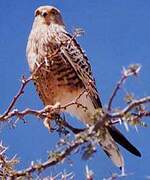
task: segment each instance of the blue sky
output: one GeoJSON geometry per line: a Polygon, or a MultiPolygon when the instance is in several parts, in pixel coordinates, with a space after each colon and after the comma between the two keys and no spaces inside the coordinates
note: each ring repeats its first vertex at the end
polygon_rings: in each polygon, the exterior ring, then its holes
{"type": "MultiPolygon", "coordinates": [[[[8,105],[11,99],[16,93],[20,85],[20,80],[22,75],[29,76],[29,71],[26,59],[25,52],[28,35],[31,29],[33,18],[34,9],[41,5],[54,5],[60,9],[65,20],[68,31],[72,32],[75,28],[79,27],[85,29],[85,34],[78,40],[88,56],[90,60],[94,74],[103,104],[106,105],[114,85],[120,76],[121,67],[136,63],[142,64],[142,69],[139,78],[129,80],[125,86],[127,90],[133,91],[138,98],[150,94],[150,81],[149,77],[150,61],[150,1],[146,0],[128,0],[124,1],[118,0],[112,0],[108,1],[100,0],[90,1],[84,0],[80,1],[72,0],[58,0],[44,1],[40,0],[34,1],[29,0],[23,1],[16,0],[12,1],[6,0],[0,0],[0,65],[0,112],[3,112],[8,105]]],[[[5,144],[9,146],[9,155],[17,154],[20,158],[21,162],[19,168],[27,167],[31,160],[44,160],[47,156],[47,151],[54,147],[55,143],[59,138],[57,134],[49,134],[40,121],[32,117],[28,117],[26,126],[20,122],[15,129],[11,129],[7,124],[1,131],[1,137],[5,144]]],[[[122,130],[140,150],[143,154],[141,159],[134,157],[122,149],[126,162],[126,168],[128,172],[136,174],[128,179],[143,179],[145,175],[150,175],[150,170],[149,166],[150,154],[149,149],[150,145],[147,139],[149,136],[149,128],[146,129],[140,128],[138,134],[132,127],[128,133],[121,127],[122,130]]],[[[88,164],[90,168],[96,173],[96,180],[110,175],[110,172],[117,172],[118,170],[107,158],[101,150],[89,161],[82,162],[79,155],[75,155],[71,158],[74,162],[72,167],[66,163],[64,166],[58,166],[58,168],[63,168],[69,171],[74,171],[77,175],[77,179],[83,179],[85,164],[88,164]]],[[[16,106],[20,111],[27,107],[35,108],[39,109],[44,107],[38,97],[32,84],[26,88],[24,95],[17,104],[16,106]]],[[[114,105],[116,107],[123,106],[121,93],[119,93],[114,105]]],[[[53,168],[46,172],[50,172],[57,173],[57,169],[53,168]]],[[[69,117],[70,122],[79,125],[74,119],[69,117]]]]}

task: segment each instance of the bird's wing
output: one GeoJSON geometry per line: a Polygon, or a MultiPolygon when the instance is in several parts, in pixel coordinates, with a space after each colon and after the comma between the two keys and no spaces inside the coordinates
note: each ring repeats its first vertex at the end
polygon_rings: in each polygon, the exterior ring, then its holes
{"type": "Polygon", "coordinates": [[[87,90],[95,108],[99,108],[102,107],[101,102],[99,97],[98,92],[96,88],[95,81],[92,75],[91,67],[88,61],[88,58],[80,47],[80,46],[77,42],[72,36],[67,33],[64,32],[60,34],[59,35],[57,39],[59,41],[61,41],[61,47],[60,47],[62,59],[63,57],[65,60],[65,61],[69,62],[71,66],[72,66],[80,80],[82,81],[85,88],[87,90]]]}
{"type": "MultiPolygon", "coordinates": [[[[77,75],[83,83],[85,89],[89,92],[89,96],[91,99],[95,108],[97,108],[102,107],[96,87],[94,77],[93,79],[90,63],[89,65],[88,59],[76,41],[72,36],[65,32],[59,34],[59,36],[57,36],[57,40],[60,45],[61,43],[60,52],[62,57],[65,61],[69,62],[75,71],[77,75]]],[[[137,156],[141,156],[140,152],[113,126],[110,127],[101,127],[100,131],[105,131],[105,135],[103,139],[102,136],[99,140],[99,143],[102,147],[105,152],[112,160],[116,166],[124,168],[124,162],[123,158],[115,141],[124,147],[129,151],[137,156]]]]}

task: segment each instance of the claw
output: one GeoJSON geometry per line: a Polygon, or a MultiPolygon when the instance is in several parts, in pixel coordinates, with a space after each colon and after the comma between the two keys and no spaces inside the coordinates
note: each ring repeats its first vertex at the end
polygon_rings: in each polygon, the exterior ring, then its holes
{"type": "Polygon", "coordinates": [[[48,105],[44,108],[45,110],[46,116],[48,116],[44,119],[43,123],[46,128],[51,132],[52,128],[50,124],[51,120],[54,119],[55,119],[56,115],[60,113],[60,103],[58,102],[54,105],[48,105]]]}

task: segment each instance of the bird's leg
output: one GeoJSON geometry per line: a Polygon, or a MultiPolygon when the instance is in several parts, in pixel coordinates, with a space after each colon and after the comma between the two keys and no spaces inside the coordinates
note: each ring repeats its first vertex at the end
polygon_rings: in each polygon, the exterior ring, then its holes
{"type": "Polygon", "coordinates": [[[43,122],[44,126],[50,131],[52,130],[50,122],[52,121],[50,120],[56,119],[56,115],[57,117],[59,113],[60,115],[60,107],[61,107],[59,102],[58,102],[54,105],[48,105],[44,108],[44,112],[46,116],[46,117],[43,122]]]}

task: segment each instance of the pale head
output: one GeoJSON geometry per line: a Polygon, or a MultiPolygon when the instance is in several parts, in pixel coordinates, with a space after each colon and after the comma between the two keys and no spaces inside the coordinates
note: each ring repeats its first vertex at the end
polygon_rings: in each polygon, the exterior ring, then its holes
{"type": "Polygon", "coordinates": [[[42,6],[38,7],[35,11],[35,20],[39,22],[38,23],[46,24],[49,25],[51,24],[64,25],[62,17],[60,12],[56,7],[50,6],[42,6]]]}

